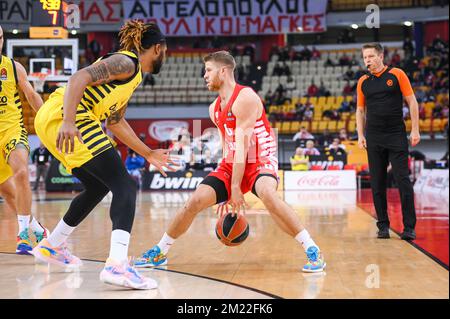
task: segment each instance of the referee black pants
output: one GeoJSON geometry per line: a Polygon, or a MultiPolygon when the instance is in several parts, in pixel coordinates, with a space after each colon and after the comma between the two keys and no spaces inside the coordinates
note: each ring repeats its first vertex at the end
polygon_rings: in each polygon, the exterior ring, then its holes
{"type": "Polygon", "coordinates": [[[367,133],[366,137],[369,167],[371,178],[371,186],[373,198],[378,220],[377,225],[379,229],[389,228],[390,225],[387,208],[386,188],[387,176],[387,168],[390,162],[392,166],[392,172],[397,183],[400,194],[403,218],[403,225],[406,230],[414,230],[416,223],[416,215],[414,203],[414,192],[412,183],[409,178],[408,157],[408,142],[406,133],[384,133],[378,132],[376,133],[367,133]]]}

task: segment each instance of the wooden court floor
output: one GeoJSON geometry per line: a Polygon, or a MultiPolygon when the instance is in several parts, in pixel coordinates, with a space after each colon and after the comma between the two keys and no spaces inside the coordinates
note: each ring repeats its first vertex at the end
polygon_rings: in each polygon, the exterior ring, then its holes
{"type": "MultiPolygon", "coordinates": [[[[392,233],[389,240],[376,239],[376,227],[374,218],[356,206],[356,191],[316,192],[288,192],[280,193],[294,208],[324,253],[327,264],[326,272],[318,274],[304,274],[300,270],[306,258],[298,243],[278,229],[260,202],[251,194],[246,195],[252,208],[246,214],[251,227],[249,238],[239,247],[226,247],[217,240],[214,230],[216,220],[215,209],[211,208],[199,214],[189,231],[177,240],[170,251],[168,266],[150,270],[143,270],[144,275],[154,277],[159,283],[159,288],[151,291],[132,291],[102,284],[98,279],[99,273],[108,254],[111,225],[109,218],[109,201],[105,199],[76,230],[68,241],[73,253],[83,259],[85,265],[78,271],[67,272],[62,269],[34,264],[33,256],[15,256],[16,216],[5,210],[5,205],[0,202],[0,298],[203,298],[211,299],[256,298],[346,298],[449,298],[449,272],[424,254],[392,233]]],[[[139,193],[130,249],[130,254],[135,256],[157,243],[177,211],[186,201],[190,193],[186,192],[139,193]]],[[[34,194],[33,210],[46,227],[53,229],[68,207],[73,194],[56,194],[41,192],[34,194]]]]}

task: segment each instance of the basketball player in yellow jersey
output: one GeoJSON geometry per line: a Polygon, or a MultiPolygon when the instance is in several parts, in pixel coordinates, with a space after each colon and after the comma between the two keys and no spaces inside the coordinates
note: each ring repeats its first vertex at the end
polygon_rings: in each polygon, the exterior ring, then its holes
{"type": "Polygon", "coordinates": [[[74,198],[67,212],[49,237],[41,242],[33,251],[36,258],[42,261],[62,266],[80,266],[82,261],[69,252],[66,245],[67,238],[80,223],[104,197],[110,190],[113,194],[110,212],[112,227],[110,252],[104,268],[100,274],[100,280],[106,283],[138,289],[152,289],[157,287],[157,283],[151,279],[140,276],[128,263],[128,248],[135,211],[136,185],[128,173],[120,157],[114,149],[108,137],[102,130],[101,121],[106,119],[106,124],[116,137],[152,164],[165,175],[163,168],[172,162],[168,150],[151,150],[139,139],[124,118],[127,103],[133,92],[142,81],[142,72],[158,73],[164,61],[167,48],[164,36],[155,24],[147,24],[137,21],[128,21],[119,32],[121,51],[104,56],[93,64],[75,73],[69,80],[67,86],[56,90],[38,112],[35,119],[36,132],[47,149],[75,176],[83,183],[85,190],[74,198]]]}
{"type": "MultiPolygon", "coordinates": [[[[47,231],[35,218],[31,218],[31,205],[32,197],[28,169],[29,148],[28,141],[28,134],[24,126],[22,108],[18,88],[22,90],[31,107],[36,111],[42,106],[43,102],[39,94],[35,92],[33,88],[27,79],[27,73],[21,64],[5,56],[0,55],[0,193],[10,207],[17,215],[19,227],[16,254],[30,254],[32,246],[29,236],[29,229],[30,225],[38,243],[47,236],[47,231]]],[[[4,40],[3,30],[0,25],[0,52],[2,51],[4,40]]]]}

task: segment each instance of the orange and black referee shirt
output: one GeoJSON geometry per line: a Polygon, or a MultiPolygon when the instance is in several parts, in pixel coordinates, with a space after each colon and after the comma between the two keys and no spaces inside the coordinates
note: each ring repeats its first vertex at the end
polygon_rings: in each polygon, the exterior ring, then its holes
{"type": "Polygon", "coordinates": [[[398,68],[394,68],[386,66],[378,74],[363,75],[359,80],[357,86],[357,108],[366,108],[366,129],[367,133],[378,133],[405,132],[405,125],[403,119],[403,114],[402,110],[403,104],[403,96],[409,96],[414,94],[412,87],[408,78],[404,71],[398,68]]]}

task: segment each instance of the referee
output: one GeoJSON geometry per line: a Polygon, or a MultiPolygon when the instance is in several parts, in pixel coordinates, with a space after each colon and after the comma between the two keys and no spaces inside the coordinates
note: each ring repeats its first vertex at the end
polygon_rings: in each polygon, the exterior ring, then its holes
{"type": "Polygon", "coordinates": [[[401,69],[386,66],[383,62],[384,56],[384,48],[378,43],[369,43],[362,46],[362,52],[365,65],[369,72],[359,79],[357,87],[357,107],[356,116],[359,148],[367,148],[373,198],[378,220],[378,238],[390,238],[389,229],[390,225],[387,208],[386,189],[387,169],[389,161],[400,192],[404,228],[401,238],[405,240],[414,240],[416,236],[415,232],[416,216],[414,204],[414,193],[412,184],[409,178],[408,159],[408,140],[402,112],[403,100],[407,103],[410,109],[412,128],[410,138],[412,147],[420,142],[419,128],[418,105],[412,88],[407,76],[401,69]]]}

